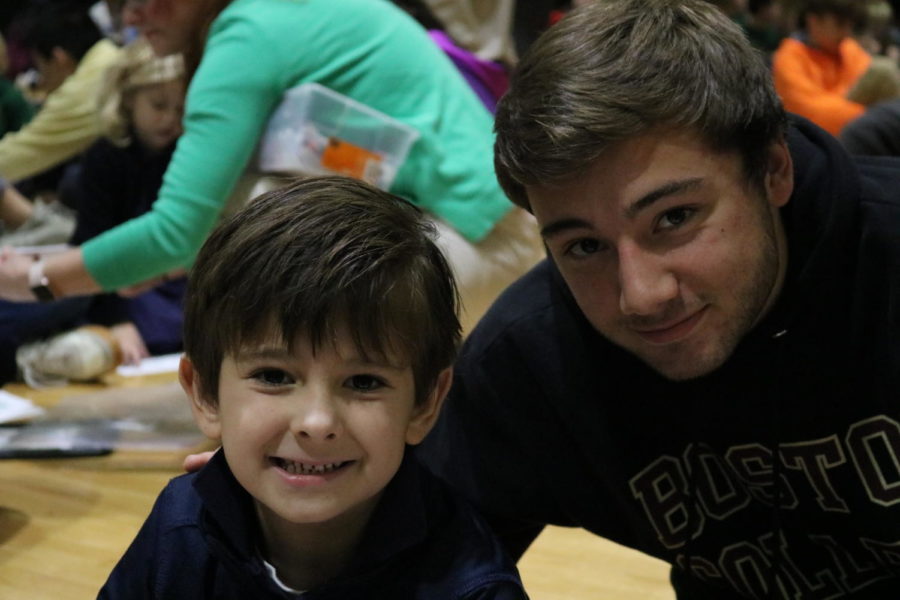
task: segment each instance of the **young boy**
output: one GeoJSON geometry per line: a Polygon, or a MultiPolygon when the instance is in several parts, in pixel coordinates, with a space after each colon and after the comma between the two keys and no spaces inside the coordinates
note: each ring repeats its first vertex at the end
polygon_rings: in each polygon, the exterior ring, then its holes
{"type": "Polygon", "coordinates": [[[456,290],[448,264],[432,241],[433,231],[416,207],[356,180],[329,177],[305,180],[261,197],[217,228],[204,245],[193,268],[185,308],[185,353],[179,373],[199,427],[223,447],[200,472],[176,477],[160,495],[150,516],[100,592],[100,598],[274,598],[407,599],[526,599],[515,568],[481,520],[420,466],[407,446],[418,444],[432,427],[451,381],[451,367],[460,337],[456,290]]]}

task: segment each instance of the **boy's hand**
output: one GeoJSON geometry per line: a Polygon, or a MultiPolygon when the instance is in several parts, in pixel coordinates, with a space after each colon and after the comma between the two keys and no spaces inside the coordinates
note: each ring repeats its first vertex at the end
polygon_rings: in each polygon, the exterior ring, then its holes
{"type": "Polygon", "coordinates": [[[140,333],[134,324],[130,322],[127,322],[111,327],[111,333],[113,337],[118,345],[122,358],[122,364],[127,365],[138,365],[141,360],[150,356],[149,352],[140,333]]]}
{"type": "Polygon", "coordinates": [[[193,454],[186,456],[183,462],[183,467],[186,472],[194,472],[200,470],[212,457],[215,451],[208,451],[203,453],[193,454]]]}

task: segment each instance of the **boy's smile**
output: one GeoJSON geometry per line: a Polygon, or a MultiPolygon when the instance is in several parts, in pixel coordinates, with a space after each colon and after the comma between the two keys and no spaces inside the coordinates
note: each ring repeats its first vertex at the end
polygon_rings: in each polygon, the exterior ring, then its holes
{"type": "MultiPolygon", "coordinates": [[[[289,475],[298,476],[327,476],[344,467],[350,464],[353,461],[345,461],[323,464],[318,464],[301,461],[292,460],[278,457],[271,457],[270,460],[274,466],[283,470],[289,475]]],[[[298,483],[304,483],[306,480],[297,479],[298,483]]],[[[308,482],[314,483],[315,479],[308,482]]]]}

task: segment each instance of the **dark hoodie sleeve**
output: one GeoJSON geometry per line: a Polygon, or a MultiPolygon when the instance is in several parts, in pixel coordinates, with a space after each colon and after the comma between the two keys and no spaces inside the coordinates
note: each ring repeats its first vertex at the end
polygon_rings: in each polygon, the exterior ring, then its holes
{"type": "Polygon", "coordinates": [[[158,569],[158,562],[160,543],[161,515],[165,510],[165,489],[156,502],[150,515],[125,553],[114,568],[98,595],[98,600],[131,600],[154,599],[154,576],[158,569]]]}
{"type": "Polygon", "coordinates": [[[528,377],[525,365],[515,363],[515,352],[507,353],[500,350],[492,355],[502,354],[504,365],[496,369],[487,364],[480,352],[463,352],[455,371],[455,381],[438,423],[417,451],[420,458],[435,474],[474,505],[484,516],[511,556],[517,560],[544,527],[543,517],[556,512],[553,500],[546,496],[545,489],[535,483],[539,479],[534,472],[535,461],[523,444],[521,422],[528,419],[524,390],[538,388],[528,377]]]}
{"type": "Polygon", "coordinates": [[[508,581],[498,581],[496,582],[486,583],[460,598],[460,600],[528,600],[528,596],[520,585],[516,583],[508,581]]]}
{"type": "Polygon", "coordinates": [[[159,495],[149,516],[99,592],[98,600],[167,600],[171,598],[205,598],[208,591],[204,589],[204,574],[208,569],[209,553],[198,524],[201,502],[191,484],[196,474],[187,474],[174,478],[159,495]]]}

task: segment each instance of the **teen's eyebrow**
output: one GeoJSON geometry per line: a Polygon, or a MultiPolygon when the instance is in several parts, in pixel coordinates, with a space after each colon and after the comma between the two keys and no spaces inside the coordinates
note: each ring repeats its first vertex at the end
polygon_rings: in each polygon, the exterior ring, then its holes
{"type": "Polygon", "coordinates": [[[572,229],[588,229],[592,227],[587,221],[577,218],[566,218],[552,222],[541,228],[540,235],[545,239],[549,239],[566,231],[572,229]]]}
{"type": "MultiPolygon", "coordinates": [[[[697,177],[669,182],[651,191],[635,201],[625,209],[626,218],[633,219],[641,212],[664,198],[697,188],[703,183],[703,178],[697,177]]],[[[552,222],[541,228],[540,233],[545,240],[572,229],[592,229],[593,225],[586,220],[572,217],[574,218],[565,218],[552,222]]]]}
{"type": "Polygon", "coordinates": [[[626,208],[625,214],[627,218],[632,219],[644,210],[648,208],[658,201],[664,198],[697,188],[702,184],[704,178],[698,177],[669,182],[644,195],[626,208]]]}

